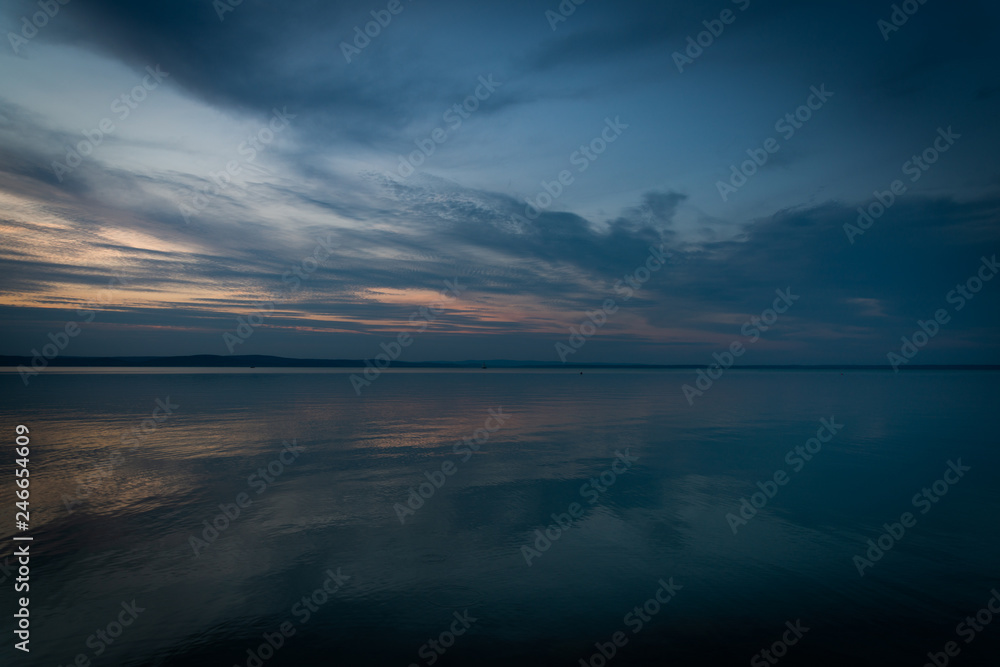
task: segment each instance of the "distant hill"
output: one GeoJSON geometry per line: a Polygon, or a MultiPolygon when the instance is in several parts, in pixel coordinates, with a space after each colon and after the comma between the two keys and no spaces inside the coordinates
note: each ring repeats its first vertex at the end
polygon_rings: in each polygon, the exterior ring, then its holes
{"type": "MultiPolygon", "coordinates": [[[[247,367],[278,368],[366,368],[366,360],[336,359],[302,359],[263,355],[189,355],[185,356],[94,357],[82,357],[60,356],[47,362],[52,367],[192,367],[243,368],[247,367]]],[[[630,364],[565,364],[550,362],[502,360],[473,360],[450,362],[441,361],[409,362],[396,360],[389,367],[406,368],[480,368],[485,363],[488,368],[557,368],[568,367],[591,368],[609,367],[614,368],[665,368],[665,366],[630,364]]],[[[0,355],[0,366],[30,365],[32,357],[0,355]]]]}

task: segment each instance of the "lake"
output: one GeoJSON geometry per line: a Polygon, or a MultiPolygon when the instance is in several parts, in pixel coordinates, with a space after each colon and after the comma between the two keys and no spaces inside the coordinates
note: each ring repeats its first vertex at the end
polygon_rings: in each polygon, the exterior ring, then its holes
{"type": "MultiPolygon", "coordinates": [[[[358,395],[348,378],[354,369],[321,371],[166,369],[74,370],[41,374],[26,388],[15,373],[0,373],[0,414],[10,453],[0,461],[1,497],[13,520],[15,425],[31,429],[31,654],[15,651],[12,632],[3,633],[4,664],[43,665],[492,665],[923,665],[953,641],[954,665],[996,664],[1000,627],[981,613],[1000,588],[999,492],[997,419],[1000,373],[981,371],[730,370],[690,405],[680,387],[694,382],[695,371],[388,370],[358,395]]],[[[13,523],[4,519],[0,577],[7,592],[13,587],[13,523]]],[[[4,592],[6,626],[11,626],[14,596],[4,592]]]]}

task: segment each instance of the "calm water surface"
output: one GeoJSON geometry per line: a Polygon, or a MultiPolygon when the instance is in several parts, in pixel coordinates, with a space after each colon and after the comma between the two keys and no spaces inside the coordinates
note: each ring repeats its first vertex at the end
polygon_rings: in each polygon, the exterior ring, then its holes
{"type": "MultiPolygon", "coordinates": [[[[922,665],[950,640],[962,647],[954,665],[997,665],[1000,617],[967,645],[955,625],[984,607],[1000,583],[998,440],[999,374],[987,372],[730,371],[690,407],[679,388],[695,378],[691,371],[526,372],[387,372],[357,397],[344,372],[80,372],[43,374],[26,389],[16,374],[0,374],[0,424],[11,446],[16,423],[32,429],[31,655],[13,650],[11,576],[1,570],[4,606],[3,665],[70,665],[80,653],[94,665],[555,665],[604,664],[593,655],[621,632],[611,665],[744,665],[781,638],[788,622],[810,628],[780,661],[784,665],[922,665]],[[906,511],[916,522],[860,575],[856,558],[906,511]],[[793,452],[817,434],[822,419],[844,425],[808,459],[793,452]],[[753,517],[737,523],[741,502],[762,489],[773,494],[753,517]],[[258,648],[283,625],[288,633],[277,652],[258,648]],[[116,638],[122,602],[139,608],[116,638]],[[653,602],[663,580],[675,589],[668,603],[653,602]],[[958,461],[970,470],[947,475],[955,483],[934,485],[958,461]],[[934,498],[913,503],[926,486],[934,498]],[[782,470],[784,486],[767,484],[782,470]],[[552,515],[567,514],[557,532],[552,515]]],[[[0,462],[0,498],[13,518],[13,446],[0,462]]],[[[12,522],[3,519],[0,564],[12,565],[12,522]]]]}

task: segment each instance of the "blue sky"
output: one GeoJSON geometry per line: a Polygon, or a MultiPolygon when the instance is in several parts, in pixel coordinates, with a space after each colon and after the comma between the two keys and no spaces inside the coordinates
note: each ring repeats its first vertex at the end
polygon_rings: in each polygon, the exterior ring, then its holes
{"type": "Polygon", "coordinates": [[[919,363],[1000,363],[996,334],[1000,281],[988,283],[958,312],[946,297],[998,251],[1000,77],[997,70],[997,8],[986,3],[927,1],[890,32],[892,4],[761,2],[584,2],[558,22],[559,2],[244,2],[223,13],[210,1],[151,3],[71,1],[67,3],[8,2],[0,12],[0,172],[1,354],[30,355],[96,299],[100,307],[64,355],[227,354],[222,336],[281,294],[237,353],[366,359],[400,332],[416,333],[405,360],[510,358],[558,361],[555,346],[609,297],[621,306],[571,360],[597,362],[705,363],[743,335],[741,325],[770,306],[776,289],[790,288],[801,297],[743,356],[742,363],[880,363],[939,308],[955,315],[920,353],[919,363]],[[906,189],[862,236],[843,230],[898,178],[906,189]],[[625,303],[613,285],[645,262],[652,245],[670,257],[625,303]],[[455,278],[464,288],[422,332],[409,317],[455,278]],[[320,238],[337,247],[291,291],[283,277],[312,255],[320,238]],[[903,169],[950,129],[954,138],[915,179],[903,169]],[[526,206],[547,190],[559,194],[538,212],[526,206]],[[753,154],[745,180],[729,180],[753,154]],[[373,37],[344,51],[367,26],[373,37]],[[401,159],[422,164],[401,174],[401,159]],[[739,184],[721,197],[719,183],[739,184]]]}

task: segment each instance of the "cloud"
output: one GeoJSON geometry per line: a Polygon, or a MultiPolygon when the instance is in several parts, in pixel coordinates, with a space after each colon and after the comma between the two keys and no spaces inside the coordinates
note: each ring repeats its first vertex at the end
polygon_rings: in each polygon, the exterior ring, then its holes
{"type": "MultiPolygon", "coordinates": [[[[338,49],[373,8],[315,1],[286,5],[246,0],[220,21],[210,2],[142,3],[102,0],[67,7],[26,49],[27,59],[43,53],[79,76],[74,94],[97,97],[108,60],[139,71],[154,63],[171,73],[167,88],[185,104],[164,103],[142,122],[124,129],[60,182],[50,165],[81,137],[73,113],[44,104],[55,95],[41,79],[0,101],[0,186],[4,307],[20,350],[119,272],[131,279],[101,322],[104,350],[167,331],[192,348],[232,326],[233,318],[281,289],[283,276],[322,238],[335,240],[338,251],[268,323],[273,353],[287,353],[303,340],[318,350],[325,334],[358,354],[366,337],[404,326],[414,302],[456,276],[469,285],[466,294],[428,334],[428,351],[471,356],[487,337],[513,336],[545,349],[661,244],[671,259],[606,328],[585,353],[609,359],[621,354],[696,355],[738,334],[740,322],[768,306],[777,288],[792,287],[803,298],[769,337],[775,354],[795,352],[799,361],[877,356],[893,337],[939,306],[945,292],[997,246],[993,70],[982,63],[996,32],[983,5],[923,7],[887,45],[874,24],[886,8],[848,2],[833,13],[793,2],[752,3],[711,47],[711,56],[681,79],[669,56],[728,3],[587,3],[553,33],[537,3],[411,5],[351,64],[338,49]],[[962,146],[852,246],[841,228],[856,217],[854,196],[885,180],[880,167],[919,131],[952,122],[978,139],[962,146]],[[823,80],[839,95],[823,116],[779,152],[741,196],[757,208],[722,207],[712,184],[739,152],[766,135],[777,113],[823,80]],[[590,131],[590,121],[619,111],[635,129],[551,208],[529,217],[522,197],[590,131]],[[286,136],[189,220],[178,206],[207,189],[235,150],[213,133],[259,121],[278,106],[299,114],[286,136]],[[403,180],[388,174],[400,154],[441,122],[442,111],[471,93],[479,75],[496,72],[504,87],[416,175],[403,180]],[[943,39],[956,48],[927,49],[943,39]]],[[[981,333],[996,325],[995,308],[971,308],[949,329],[961,344],[995,356],[997,347],[981,333]]],[[[36,5],[23,1],[3,10],[14,20],[36,5]]],[[[15,74],[28,60],[7,58],[1,64],[15,74]]]]}

